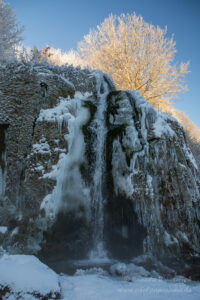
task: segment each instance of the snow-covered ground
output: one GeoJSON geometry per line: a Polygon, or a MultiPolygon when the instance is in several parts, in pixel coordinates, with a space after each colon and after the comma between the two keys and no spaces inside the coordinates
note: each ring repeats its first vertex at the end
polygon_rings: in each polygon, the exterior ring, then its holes
{"type": "Polygon", "coordinates": [[[178,298],[182,300],[200,300],[200,283],[194,282],[182,277],[176,277],[170,280],[166,280],[159,278],[158,274],[154,274],[147,271],[142,267],[138,267],[132,263],[127,265],[120,263],[116,263],[110,267],[109,273],[101,268],[97,267],[90,267],[86,270],[80,269],[76,271],[75,275],[71,276],[62,274],[58,275],[37,259],[36,257],[27,255],[9,255],[5,254],[0,258],[0,299],[5,300],[17,300],[55,299],[61,293],[61,300],[113,300],[163,300],[167,299],[174,300],[178,298]],[[3,287],[9,287],[9,291],[5,294],[1,294],[3,287]]]}
{"type": "Polygon", "coordinates": [[[192,282],[182,278],[178,278],[168,281],[159,279],[139,277],[129,281],[124,280],[121,278],[117,278],[105,275],[97,272],[92,274],[83,271],[73,276],[61,276],[61,283],[63,298],[63,300],[133,300],[131,299],[138,300],[175,300],[179,299],[184,300],[200,300],[200,283],[192,282]]]}
{"type": "Polygon", "coordinates": [[[60,293],[59,276],[52,270],[44,264],[39,261],[39,259],[34,256],[28,255],[10,255],[4,254],[0,259],[0,299],[4,300],[5,299],[13,300],[17,299],[24,300],[31,300],[36,299],[34,295],[39,296],[45,296],[50,295],[52,299],[56,298],[56,295],[60,293]]]}

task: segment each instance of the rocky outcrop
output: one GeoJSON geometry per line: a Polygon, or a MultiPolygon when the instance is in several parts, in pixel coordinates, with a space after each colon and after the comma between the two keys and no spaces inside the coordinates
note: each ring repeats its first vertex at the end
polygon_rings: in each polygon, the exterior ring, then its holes
{"type": "MultiPolygon", "coordinates": [[[[110,209],[123,198],[123,204],[126,198],[132,203],[133,209],[136,213],[139,219],[139,223],[143,225],[146,231],[146,237],[143,242],[146,252],[150,252],[157,256],[163,257],[173,255],[186,255],[198,252],[200,248],[199,239],[199,219],[200,189],[199,172],[195,161],[185,141],[185,133],[181,125],[174,119],[167,115],[157,113],[150,104],[145,101],[136,91],[130,92],[120,92],[110,93],[108,102],[107,119],[108,128],[107,143],[107,173],[109,185],[108,190],[109,195],[107,204],[110,209]]],[[[120,230],[120,225],[127,233],[128,240],[131,238],[128,233],[131,229],[131,215],[127,221],[127,214],[121,218],[121,224],[118,220],[112,229],[109,236],[113,240],[116,229],[120,230]]],[[[138,238],[135,239],[137,247],[140,242],[139,238],[142,234],[137,234],[138,238]]],[[[113,217],[110,210],[111,222],[113,217]]]]}
{"type": "Polygon", "coordinates": [[[0,241],[7,250],[14,253],[33,253],[43,249],[45,255],[59,255],[59,250],[71,257],[86,256],[93,246],[101,238],[104,246],[111,256],[126,258],[149,252],[159,257],[180,256],[200,253],[199,235],[200,231],[200,175],[194,159],[186,143],[184,130],[176,120],[169,116],[158,113],[135,91],[116,91],[111,79],[102,73],[65,67],[56,67],[40,64],[19,63],[0,68],[0,229],[0,241]],[[100,136],[106,140],[102,144],[100,136]]]}

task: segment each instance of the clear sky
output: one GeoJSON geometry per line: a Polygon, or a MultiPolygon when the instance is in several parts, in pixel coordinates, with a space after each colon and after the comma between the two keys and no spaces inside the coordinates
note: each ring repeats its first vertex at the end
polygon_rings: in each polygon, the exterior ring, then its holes
{"type": "Polygon", "coordinates": [[[163,27],[167,26],[168,30],[168,37],[174,33],[178,51],[176,58],[176,63],[190,61],[190,67],[191,73],[185,78],[190,91],[180,95],[180,100],[175,104],[175,107],[187,113],[190,119],[200,128],[200,0],[103,0],[99,1],[91,0],[7,0],[16,11],[18,19],[25,26],[25,30],[24,34],[25,38],[24,45],[29,47],[36,46],[39,48],[49,45],[67,51],[71,49],[76,49],[77,43],[88,33],[90,28],[95,28],[99,24],[111,13],[116,14],[136,12],[137,15],[142,15],[145,21],[163,27]]]}

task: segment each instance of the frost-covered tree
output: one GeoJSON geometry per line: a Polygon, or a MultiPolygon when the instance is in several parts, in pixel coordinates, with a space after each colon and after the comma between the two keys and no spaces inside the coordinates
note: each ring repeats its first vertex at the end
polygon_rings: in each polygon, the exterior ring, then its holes
{"type": "Polygon", "coordinates": [[[171,105],[167,103],[167,105],[162,107],[162,109],[163,111],[168,113],[171,115],[181,123],[187,134],[188,138],[190,138],[190,140],[196,143],[199,147],[200,150],[200,130],[188,117],[185,113],[177,109],[176,109],[171,105]]]}
{"type": "Polygon", "coordinates": [[[83,62],[74,50],[71,50],[67,52],[65,52],[60,49],[56,49],[50,46],[46,46],[40,50],[36,47],[32,48],[33,49],[27,48],[28,49],[19,48],[18,54],[19,60],[23,60],[25,56],[25,60],[39,62],[43,63],[46,62],[50,64],[61,66],[64,65],[72,65],[76,67],[81,66],[83,66],[83,62]]]}
{"type": "Polygon", "coordinates": [[[189,134],[187,133],[190,133],[186,131],[186,135],[189,146],[194,156],[196,161],[199,168],[200,171],[200,139],[195,139],[197,138],[193,137],[189,134]]]}
{"type": "Polygon", "coordinates": [[[94,69],[100,69],[112,76],[116,85],[119,89],[128,90],[136,89],[143,95],[145,99],[149,101],[155,106],[162,103],[162,100],[173,100],[177,94],[184,91],[186,87],[184,83],[184,76],[188,71],[188,67],[189,63],[182,63],[178,68],[173,62],[176,51],[174,37],[168,38],[166,36],[167,30],[151,24],[146,23],[142,17],[135,14],[130,15],[128,14],[123,14],[118,17],[111,15],[101,24],[97,26],[97,30],[90,31],[79,44],[78,48],[78,52],[84,64],[94,69]]]}
{"type": "Polygon", "coordinates": [[[13,58],[15,54],[15,47],[17,47],[22,40],[21,33],[22,35],[23,28],[19,26],[16,20],[16,16],[14,11],[10,6],[9,4],[4,2],[0,0],[0,61],[4,61],[13,58]]]}
{"type": "Polygon", "coordinates": [[[64,52],[60,49],[56,49],[52,47],[48,46],[47,46],[41,50],[42,59],[43,59],[50,63],[61,66],[61,65],[65,65],[65,64],[77,66],[82,65],[82,60],[81,62],[80,58],[74,50],[70,50],[69,52],[64,52]]]}

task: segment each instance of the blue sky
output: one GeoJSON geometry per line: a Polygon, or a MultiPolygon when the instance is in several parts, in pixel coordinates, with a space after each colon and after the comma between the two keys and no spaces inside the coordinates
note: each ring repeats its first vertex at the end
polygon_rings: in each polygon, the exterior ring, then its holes
{"type": "Polygon", "coordinates": [[[191,120],[200,128],[200,0],[102,0],[101,1],[89,0],[7,0],[16,11],[18,19],[25,26],[25,30],[24,34],[25,38],[24,45],[29,47],[36,46],[40,48],[48,45],[68,51],[70,49],[76,49],[77,43],[88,33],[90,28],[94,28],[99,24],[111,13],[116,14],[136,12],[137,15],[142,15],[145,21],[161,27],[167,26],[168,30],[168,37],[174,33],[178,52],[176,56],[176,63],[184,62],[189,60],[191,73],[185,78],[189,88],[189,91],[179,96],[180,100],[176,102],[175,107],[187,113],[191,120]]]}

